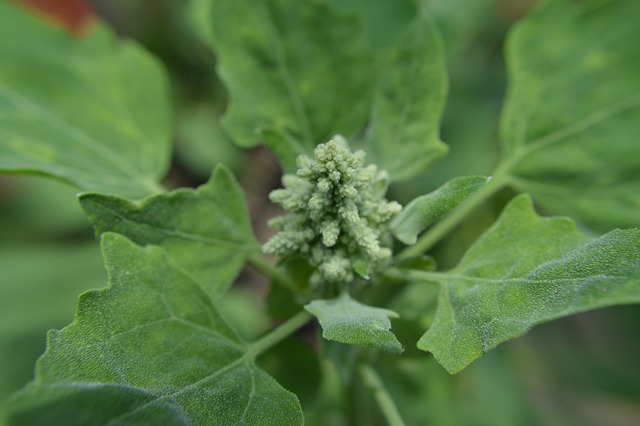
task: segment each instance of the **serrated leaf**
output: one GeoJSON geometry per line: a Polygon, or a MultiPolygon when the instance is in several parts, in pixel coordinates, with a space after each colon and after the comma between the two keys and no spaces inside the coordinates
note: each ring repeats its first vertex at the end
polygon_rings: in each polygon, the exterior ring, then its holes
{"type": "Polygon", "coordinates": [[[87,292],[80,297],[76,318],[72,324],[60,331],[54,331],[49,334],[47,351],[37,364],[35,380],[12,398],[10,422],[15,425],[43,425],[60,424],[62,418],[65,425],[104,424],[152,424],[175,425],[200,424],[302,424],[302,414],[297,398],[254,364],[247,344],[241,341],[222,318],[208,296],[170,260],[161,248],[153,246],[141,248],[121,235],[111,233],[103,236],[103,246],[110,284],[108,288],[87,292]]]}
{"type": "Polygon", "coordinates": [[[531,193],[540,204],[549,210],[569,215],[598,230],[609,230],[615,227],[640,227],[640,173],[640,146],[636,136],[640,131],[640,44],[636,43],[640,2],[631,0],[603,2],[599,0],[575,1],[545,1],[515,28],[509,37],[506,51],[510,83],[501,125],[501,133],[506,165],[512,177],[512,183],[517,189],[531,193]]]}
{"type": "Polygon", "coordinates": [[[381,65],[383,70],[380,81],[375,92],[370,124],[364,141],[371,155],[370,160],[389,172],[392,180],[401,180],[420,175],[436,160],[448,153],[448,147],[440,141],[439,130],[447,89],[447,78],[444,55],[441,40],[433,22],[426,14],[422,13],[408,27],[395,46],[389,49],[388,55],[381,65]]]}
{"type": "Polygon", "coordinates": [[[567,218],[540,218],[534,212],[530,197],[522,194],[508,205],[499,219],[467,252],[456,268],[439,276],[441,287],[436,315],[433,325],[422,337],[418,343],[420,349],[432,352],[438,361],[451,373],[458,372],[471,362],[502,342],[522,335],[535,325],[572,314],[610,305],[636,303],[640,302],[640,230],[617,230],[594,240],[578,232],[573,221],[567,218]]]}
{"type": "Polygon", "coordinates": [[[289,0],[269,0],[253,1],[223,0],[207,1],[194,2],[192,16],[203,37],[213,48],[219,60],[218,70],[230,93],[230,102],[223,121],[224,127],[239,146],[250,147],[264,141],[279,155],[288,169],[294,168],[295,164],[292,160],[299,154],[310,153],[316,144],[328,141],[336,132],[351,137],[364,126],[367,118],[373,72],[370,68],[371,56],[365,47],[355,20],[336,13],[327,3],[289,0]]]}
{"type": "Polygon", "coordinates": [[[53,327],[62,327],[73,319],[75,308],[75,299],[80,292],[104,285],[106,275],[98,247],[94,244],[84,244],[75,245],[63,244],[49,245],[39,241],[32,244],[18,244],[14,242],[10,246],[0,249],[0,363],[3,367],[0,371],[0,425],[4,425],[5,413],[5,401],[10,394],[23,386],[33,378],[33,365],[44,350],[46,332],[53,327]]]}
{"type": "Polygon", "coordinates": [[[69,322],[73,316],[75,305],[74,299],[80,292],[103,284],[105,275],[98,248],[92,243],[83,243],[78,245],[66,244],[47,244],[40,241],[30,244],[18,244],[14,242],[11,246],[0,249],[0,340],[5,336],[13,334],[27,334],[35,330],[45,332],[52,324],[63,325],[69,322]]]}
{"type": "Polygon", "coordinates": [[[431,193],[418,197],[411,201],[392,222],[390,228],[394,236],[406,244],[416,244],[417,236],[429,226],[441,218],[482,187],[488,182],[490,178],[479,176],[467,176],[453,179],[431,193]]]}
{"type": "Polygon", "coordinates": [[[332,340],[342,343],[383,349],[392,352],[401,353],[404,349],[391,330],[390,317],[399,317],[395,312],[385,309],[368,306],[360,303],[351,298],[348,293],[344,292],[338,298],[325,300],[315,300],[305,306],[306,310],[318,318],[322,329],[322,334],[325,339],[332,340]]]}
{"type": "Polygon", "coordinates": [[[100,24],[87,38],[75,39],[64,30],[46,24],[2,1],[0,5],[0,55],[3,59],[0,65],[0,171],[42,173],[68,181],[85,190],[96,190],[135,196],[158,192],[158,181],[167,171],[170,154],[170,117],[167,81],[162,69],[148,53],[131,43],[122,41],[100,24]]]}
{"type": "Polygon", "coordinates": [[[180,189],[168,194],[152,196],[136,203],[115,196],[92,193],[80,195],[80,202],[98,234],[106,232],[116,232],[126,236],[140,245],[159,245],[165,249],[172,263],[199,284],[214,301],[220,298],[227,290],[244,265],[248,257],[259,250],[252,231],[242,189],[228,169],[221,165],[215,169],[209,182],[195,190],[189,189],[180,189]]]}

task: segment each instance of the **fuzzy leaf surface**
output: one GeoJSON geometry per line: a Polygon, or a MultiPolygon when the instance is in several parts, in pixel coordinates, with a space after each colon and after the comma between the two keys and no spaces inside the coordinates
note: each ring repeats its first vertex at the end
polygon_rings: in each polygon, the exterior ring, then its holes
{"type": "Polygon", "coordinates": [[[448,147],[439,140],[439,129],[447,91],[447,76],[442,43],[434,23],[424,12],[418,16],[408,27],[393,47],[388,49],[381,65],[382,73],[375,91],[369,127],[365,139],[367,151],[371,153],[370,161],[387,170],[393,180],[401,180],[417,176],[426,171],[431,164],[448,152],[448,147]]]}
{"type": "Polygon", "coordinates": [[[578,232],[573,221],[565,217],[541,218],[535,214],[529,195],[521,195],[511,202],[498,220],[467,252],[456,268],[435,278],[441,283],[437,312],[432,326],[417,343],[420,349],[432,352],[438,361],[451,373],[458,372],[474,360],[502,342],[523,335],[534,325],[573,314],[610,305],[640,303],[640,229],[616,230],[594,240],[578,232]]]}
{"type": "Polygon", "coordinates": [[[391,223],[391,231],[399,240],[406,244],[415,244],[418,235],[429,226],[452,210],[487,183],[490,179],[480,176],[467,176],[453,179],[431,193],[420,196],[411,201],[391,223]]]}
{"type": "Polygon", "coordinates": [[[142,248],[120,235],[111,233],[103,236],[103,250],[108,271],[110,286],[105,289],[90,291],[81,295],[75,321],[62,330],[49,332],[47,351],[37,364],[35,381],[12,397],[10,425],[42,425],[61,424],[61,418],[66,425],[104,424],[152,424],[175,425],[208,424],[222,425],[237,424],[302,424],[302,414],[297,398],[255,365],[249,351],[250,345],[241,341],[219,314],[209,297],[187,276],[173,265],[161,248],[153,246],[142,248]]]}
{"type": "Polygon", "coordinates": [[[201,0],[194,2],[192,15],[197,28],[219,58],[218,71],[230,93],[230,102],[223,121],[224,126],[236,143],[243,147],[251,147],[263,141],[273,149],[288,170],[293,170],[296,156],[304,153],[309,154],[316,145],[327,141],[337,132],[349,138],[363,127],[367,118],[372,86],[371,54],[365,47],[355,19],[336,13],[328,3],[290,0],[201,0]]]}
{"type": "Polygon", "coordinates": [[[635,41],[640,34],[637,17],[640,13],[640,2],[629,0],[603,2],[599,0],[575,1],[544,1],[525,19],[519,23],[509,37],[506,52],[510,83],[501,125],[502,144],[512,183],[517,189],[531,193],[536,201],[549,210],[568,215],[597,230],[607,231],[616,227],[640,227],[640,172],[640,146],[637,136],[640,132],[640,45],[635,41]]]}
{"type": "Polygon", "coordinates": [[[106,232],[118,232],[140,245],[158,245],[165,249],[172,263],[195,281],[215,302],[225,293],[251,254],[259,250],[252,231],[242,189],[230,171],[225,166],[217,166],[210,181],[197,189],[180,189],[165,195],[156,195],[135,203],[115,196],[93,193],[80,195],[80,202],[98,234],[106,232]]]}
{"type": "Polygon", "coordinates": [[[395,312],[385,309],[368,306],[360,303],[353,299],[345,292],[335,299],[323,300],[315,300],[305,306],[306,310],[318,318],[323,331],[322,335],[326,339],[348,344],[384,349],[391,352],[400,353],[404,350],[401,344],[390,330],[391,326],[390,317],[399,317],[395,312]]]}
{"type": "Polygon", "coordinates": [[[170,116],[166,76],[157,62],[145,51],[132,43],[121,41],[104,27],[99,26],[86,38],[76,39],[63,30],[42,22],[3,1],[0,5],[0,141],[0,170],[45,174],[68,181],[85,190],[102,191],[136,197],[159,191],[158,181],[167,171],[170,154],[170,116]]]}

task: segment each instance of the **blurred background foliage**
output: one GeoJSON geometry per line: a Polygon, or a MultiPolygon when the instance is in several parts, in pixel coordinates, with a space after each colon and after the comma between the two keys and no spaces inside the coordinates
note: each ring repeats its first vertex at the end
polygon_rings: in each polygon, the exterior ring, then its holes
{"type": "MultiPolygon", "coordinates": [[[[406,343],[406,353],[400,357],[382,354],[376,360],[409,425],[634,425],[640,418],[640,339],[640,311],[634,305],[604,309],[563,319],[534,329],[529,335],[499,347],[456,376],[449,376],[432,358],[406,343]]],[[[72,320],[78,294],[87,289],[105,286],[106,275],[95,238],[75,199],[76,190],[63,183],[39,177],[0,174],[0,401],[32,379],[34,361],[44,351],[46,331],[64,326],[72,320]]],[[[265,195],[279,184],[279,167],[266,149],[258,148],[244,153],[229,142],[218,122],[226,103],[226,92],[215,74],[216,57],[199,40],[186,21],[187,0],[20,0],[21,6],[55,25],[65,26],[76,38],[91,31],[93,20],[105,20],[120,36],[136,39],[164,63],[171,77],[174,108],[174,160],[165,184],[170,187],[195,186],[205,182],[217,161],[229,165],[244,185],[258,238],[267,239],[266,219],[275,213],[265,195]]],[[[535,0],[423,0],[440,28],[446,49],[451,87],[442,126],[442,138],[450,147],[450,154],[425,175],[392,190],[394,197],[404,202],[432,190],[455,176],[491,173],[498,159],[497,123],[506,87],[503,44],[508,28],[531,8],[535,0]]],[[[339,345],[317,341],[311,328],[282,343],[260,361],[283,385],[300,396],[309,425],[374,424],[381,418],[367,391],[356,384],[344,389],[339,384],[340,371],[336,365],[350,366],[339,345]],[[338,409],[341,396],[361,414],[349,419],[338,409]],[[329,356],[319,362],[318,350],[329,356]]],[[[247,339],[255,338],[270,326],[266,304],[285,309],[276,291],[265,301],[266,284],[248,269],[240,276],[239,283],[220,303],[221,310],[247,339]]],[[[409,313],[393,325],[402,342],[417,341],[435,311],[435,292],[430,287],[410,287],[392,297],[391,308],[409,313]]],[[[433,254],[443,270],[455,265],[463,252],[494,220],[511,193],[505,191],[436,247],[433,254]]],[[[362,28],[372,41],[384,39],[383,30],[402,25],[416,5],[412,0],[333,1],[347,12],[368,13],[362,28]]]]}

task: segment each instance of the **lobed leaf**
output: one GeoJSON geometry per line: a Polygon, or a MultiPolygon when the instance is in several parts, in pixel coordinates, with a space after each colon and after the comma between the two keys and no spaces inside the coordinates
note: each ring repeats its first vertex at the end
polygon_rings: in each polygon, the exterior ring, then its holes
{"type": "Polygon", "coordinates": [[[385,309],[368,306],[353,300],[348,293],[344,292],[338,298],[326,300],[315,300],[305,306],[306,310],[318,318],[323,331],[322,335],[325,339],[332,340],[342,343],[383,349],[391,352],[400,353],[404,350],[401,344],[390,330],[391,326],[389,317],[399,317],[395,312],[385,309]]]}
{"type": "Polygon", "coordinates": [[[245,264],[249,256],[260,250],[252,231],[242,189],[228,169],[221,165],[215,169],[209,182],[195,190],[189,189],[180,189],[168,194],[152,196],[139,202],[134,202],[114,196],[93,193],[81,194],[80,203],[87,214],[97,233],[116,232],[125,236],[140,245],[158,245],[165,249],[172,264],[190,277],[215,301],[225,293],[245,264]]]}
{"type": "Polygon", "coordinates": [[[366,149],[371,155],[370,160],[389,172],[392,180],[401,180],[417,176],[426,171],[431,164],[448,152],[448,147],[439,140],[439,129],[447,91],[447,76],[442,43],[434,23],[425,13],[421,13],[411,23],[394,45],[390,48],[381,64],[382,74],[375,91],[370,121],[365,138],[366,149]]]}
{"type": "Polygon", "coordinates": [[[471,362],[502,342],[524,334],[534,325],[580,312],[616,304],[640,303],[640,229],[616,230],[595,240],[580,234],[569,218],[540,218],[534,213],[530,196],[522,195],[514,199],[505,209],[498,221],[471,247],[457,266],[451,271],[437,275],[435,279],[441,283],[437,312],[432,326],[417,343],[420,349],[432,352],[438,361],[451,373],[458,372],[471,362]]]}
{"type": "Polygon", "coordinates": [[[350,137],[360,130],[366,121],[373,73],[370,68],[372,54],[365,47],[355,20],[337,13],[325,2],[282,0],[239,1],[235,0],[202,0],[194,2],[192,15],[203,37],[212,47],[220,61],[218,70],[230,93],[230,102],[222,123],[236,143],[243,147],[251,147],[264,140],[279,156],[288,170],[293,170],[297,155],[311,152],[316,144],[328,141],[335,133],[350,137]]]}
{"type": "Polygon", "coordinates": [[[490,178],[478,176],[467,176],[453,179],[431,193],[420,196],[411,201],[392,222],[390,228],[395,237],[406,244],[416,244],[417,236],[429,226],[452,210],[487,183],[490,178]]]}
{"type": "Polygon", "coordinates": [[[182,271],[176,268],[161,248],[152,246],[141,248],[121,235],[110,233],[103,235],[102,243],[110,284],[108,288],[86,292],[80,297],[77,314],[73,323],[62,330],[49,332],[47,351],[37,364],[35,381],[12,397],[10,423],[16,425],[47,425],[63,423],[67,425],[102,424],[155,424],[178,425],[201,424],[223,425],[234,424],[303,424],[302,413],[297,398],[254,364],[249,345],[241,341],[220,315],[208,296],[182,271]]]}
{"type": "Polygon", "coordinates": [[[106,276],[98,248],[94,243],[73,245],[58,244],[52,245],[44,244],[41,240],[30,244],[12,244],[0,249],[0,363],[3,367],[0,371],[0,425],[4,425],[5,413],[5,401],[10,394],[24,386],[33,376],[33,366],[44,349],[44,334],[54,326],[63,326],[72,320],[75,309],[75,298],[83,291],[103,285],[106,276]]]}
{"type": "Polygon", "coordinates": [[[170,154],[170,116],[166,76],[160,67],[148,53],[131,43],[121,41],[104,27],[99,26],[85,39],[75,39],[62,29],[50,26],[2,1],[0,5],[0,98],[0,171],[39,173],[63,179],[83,189],[116,193],[137,197],[159,191],[158,181],[167,171],[170,154]]]}
{"type": "Polygon", "coordinates": [[[263,141],[274,151],[287,171],[295,170],[295,159],[301,154],[309,155],[317,144],[325,142],[338,133],[350,140],[366,131],[362,144],[370,155],[369,159],[388,171],[393,180],[405,179],[423,173],[429,165],[447,152],[447,148],[439,139],[439,124],[444,105],[447,81],[441,42],[433,22],[411,2],[391,7],[394,23],[383,30],[374,26],[386,15],[368,10],[389,10],[386,4],[370,5],[359,2],[352,4],[332,4],[328,2],[296,2],[292,0],[265,0],[249,5],[242,2],[226,0],[197,0],[192,6],[192,18],[202,36],[213,48],[220,60],[219,72],[230,93],[230,102],[224,120],[225,128],[240,146],[253,146],[263,141]]]}
{"type": "Polygon", "coordinates": [[[519,23],[509,37],[506,52],[510,82],[501,124],[502,145],[505,152],[504,167],[509,171],[512,183],[517,189],[531,193],[538,202],[547,209],[569,215],[597,230],[609,230],[615,227],[640,227],[640,217],[637,213],[640,206],[640,145],[636,139],[640,129],[640,46],[636,41],[638,34],[637,17],[640,13],[640,2],[632,0],[607,1],[593,0],[579,1],[544,1],[525,19],[519,23]]]}

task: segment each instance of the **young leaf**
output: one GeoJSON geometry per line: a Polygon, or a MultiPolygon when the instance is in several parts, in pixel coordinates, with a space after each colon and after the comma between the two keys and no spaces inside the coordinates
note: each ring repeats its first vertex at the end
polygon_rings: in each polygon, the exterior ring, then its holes
{"type": "Polygon", "coordinates": [[[346,291],[336,298],[328,300],[315,300],[305,306],[306,310],[318,318],[323,331],[323,338],[343,343],[383,349],[391,352],[400,353],[404,350],[401,344],[390,330],[391,326],[389,317],[399,317],[395,312],[362,304],[352,299],[346,291]]]}
{"type": "Polygon", "coordinates": [[[432,352],[441,364],[451,373],[458,372],[471,362],[502,342],[526,333],[534,325],[572,314],[610,305],[636,303],[640,302],[640,230],[617,230],[596,239],[591,239],[577,232],[574,222],[567,218],[540,218],[535,214],[530,197],[522,194],[509,204],[499,219],[468,251],[455,269],[435,277],[441,284],[437,313],[432,326],[417,343],[420,349],[432,352]]]}
{"type": "Polygon", "coordinates": [[[230,171],[225,166],[219,166],[213,171],[211,181],[195,190],[181,189],[168,194],[152,196],[139,202],[132,202],[115,196],[92,193],[80,195],[80,202],[98,234],[106,232],[116,232],[126,236],[140,245],[158,245],[164,248],[173,264],[194,280],[215,301],[225,293],[251,254],[260,250],[253,235],[242,190],[230,171]]]}
{"type": "Polygon", "coordinates": [[[441,218],[488,182],[489,178],[478,176],[456,178],[446,183],[435,191],[412,200],[391,223],[391,231],[399,240],[406,244],[415,244],[418,235],[430,225],[441,218]]]}
{"type": "Polygon", "coordinates": [[[365,47],[356,21],[336,13],[327,3],[290,0],[241,1],[237,0],[194,1],[193,16],[202,35],[213,48],[219,60],[219,72],[230,93],[230,102],[223,123],[235,142],[244,147],[254,146],[263,140],[277,153],[283,154],[286,168],[293,169],[296,156],[303,153],[310,154],[316,144],[328,141],[335,133],[350,137],[360,130],[366,122],[370,98],[370,88],[374,73],[371,69],[371,54],[365,47]]]}
{"type": "Polygon", "coordinates": [[[434,22],[423,12],[411,24],[393,47],[389,49],[388,54],[381,66],[383,70],[380,81],[376,89],[369,128],[365,138],[368,150],[371,154],[370,160],[389,172],[393,181],[417,176],[425,171],[430,164],[447,153],[448,149],[439,139],[439,128],[447,90],[447,78],[442,44],[434,22]]]}
{"type": "Polygon", "coordinates": [[[168,258],[161,248],[152,246],[142,249],[119,234],[104,234],[103,246],[110,284],[108,288],[85,293],[80,297],[77,314],[73,323],[62,330],[49,332],[47,351],[37,364],[35,381],[13,396],[10,408],[11,425],[39,425],[58,424],[62,418],[67,425],[102,424],[168,424],[172,425],[201,424],[302,424],[302,414],[297,398],[254,364],[251,347],[240,340],[221,317],[208,296],[168,258]]]}
{"type": "Polygon", "coordinates": [[[640,131],[640,46],[637,42],[640,1],[545,1],[510,34],[506,51],[510,81],[510,86],[501,125],[501,133],[506,165],[515,188],[531,193],[538,202],[547,209],[569,215],[598,230],[608,230],[615,227],[640,227],[640,217],[637,212],[640,205],[640,147],[636,136],[640,131]]]}
{"type": "Polygon", "coordinates": [[[159,191],[158,180],[166,173],[170,152],[170,118],[166,77],[157,63],[145,51],[130,43],[120,41],[104,27],[98,26],[87,39],[74,39],[66,31],[48,25],[2,1],[0,5],[0,55],[3,59],[0,68],[0,171],[43,173],[68,181],[83,189],[139,196],[159,191]]]}

